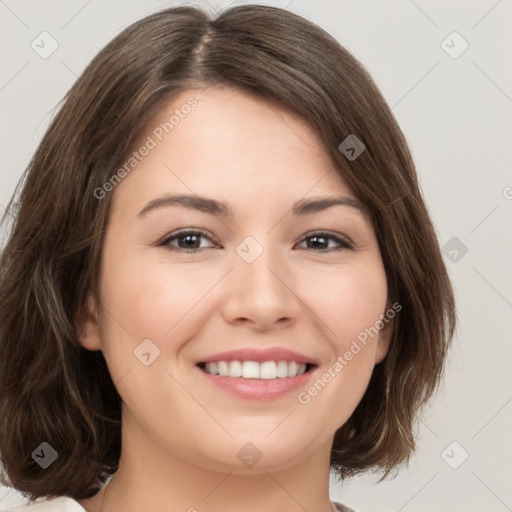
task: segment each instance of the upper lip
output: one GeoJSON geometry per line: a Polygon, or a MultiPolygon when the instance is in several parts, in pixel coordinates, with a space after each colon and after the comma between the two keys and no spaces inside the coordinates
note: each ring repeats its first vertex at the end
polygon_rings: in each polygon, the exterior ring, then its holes
{"type": "Polygon", "coordinates": [[[318,363],[313,358],[294,351],[282,347],[256,348],[247,347],[218,353],[206,357],[196,362],[203,363],[223,361],[253,361],[257,362],[272,361],[294,361],[300,363],[307,363],[315,365],[318,363]]]}

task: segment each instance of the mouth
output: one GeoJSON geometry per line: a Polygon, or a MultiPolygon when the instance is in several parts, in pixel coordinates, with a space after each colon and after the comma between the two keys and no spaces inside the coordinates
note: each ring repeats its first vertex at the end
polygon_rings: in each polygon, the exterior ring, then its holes
{"type": "Polygon", "coordinates": [[[202,377],[198,382],[206,382],[209,387],[220,392],[225,396],[231,396],[239,399],[257,401],[266,403],[281,398],[289,400],[300,388],[308,385],[317,368],[316,364],[297,361],[277,360],[256,361],[248,360],[223,360],[211,361],[197,363],[196,367],[202,377]]]}
{"type": "Polygon", "coordinates": [[[272,360],[259,362],[258,361],[220,360],[221,361],[201,362],[196,365],[204,372],[208,374],[222,377],[239,378],[251,380],[264,380],[287,379],[295,378],[311,371],[317,366],[315,364],[296,361],[290,361],[282,360],[276,361],[272,360]]]}

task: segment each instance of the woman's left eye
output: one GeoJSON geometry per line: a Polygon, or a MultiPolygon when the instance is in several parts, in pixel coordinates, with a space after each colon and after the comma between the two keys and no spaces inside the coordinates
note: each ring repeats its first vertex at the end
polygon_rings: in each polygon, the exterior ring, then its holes
{"type": "MultiPolygon", "coordinates": [[[[351,243],[346,239],[340,236],[328,233],[320,232],[311,234],[304,238],[303,243],[309,240],[313,240],[318,249],[318,245],[329,245],[329,240],[335,241],[338,246],[337,248],[324,248],[325,252],[330,252],[331,250],[338,251],[345,249],[352,249],[353,247],[351,243]]],[[[308,247],[309,250],[312,247],[308,247]]]]}
{"type": "MultiPolygon", "coordinates": [[[[187,252],[196,252],[202,249],[211,247],[201,247],[200,239],[203,238],[211,240],[212,238],[208,233],[196,230],[190,230],[174,234],[166,238],[160,245],[171,247],[178,250],[183,250],[187,252]],[[178,245],[170,243],[176,239],[178,245]],[[181,241],[184,245],[180,245],[181,241]]],[[[306,249],[312,250],[319,249],[323,252],[339,251],[345,249],[353,249],[352,244],[346,239],[340,236],[324,232],[317,232],[307,236],[303,239],[302,244],[306,242],[308,246],[306,249]],[[329,247],[329,241],[334,241],[338,247],[329,247]],[[307,243],[308,241],[312,241],[312,243],[307,243]]]]}

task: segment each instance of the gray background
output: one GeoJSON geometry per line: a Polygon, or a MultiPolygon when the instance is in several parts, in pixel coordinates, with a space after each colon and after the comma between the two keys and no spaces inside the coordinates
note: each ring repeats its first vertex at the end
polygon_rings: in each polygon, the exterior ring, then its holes
{"type": "MultiPolygon", "coordinates": [[[[418,430],[418,449],[410,464],[396,479],[376,484],[377,476],[361,477],[342,485],[332,481],[331,496],[364,512],[461,511],[512,511],[511,447],[512,389],[510,385],[512,288],[511,278],[512,144],[512,61],[511,0],[451,1],[402,0],[396,1],[367,1],[287,0],[261,2],[286,8],[308,18],[332,34],[367,67],[384,94],[407,137],[419,171],[421,185],[441,242],[458,301],[458,331],[450,356],[444,387],[425,414],[418,430]],[[466,40],[470,47],[459,56],[466,40]]],[[[2,61],[0,76],[1,139],[0,208],[5,205],[63,96],[94,55],[124,27],[151,12],[183,2],[74,0],[68,1],[0,0],[0,30],[2,61]],[[30,45],[45,30],[59,43],[56,51],[44,60],[30,45]]],[[[0,487],[0,508],[22,502],[15,491],[0,487]]],[[[208,4],[213,11],[231,2],[212,1],[208,4]]]]}

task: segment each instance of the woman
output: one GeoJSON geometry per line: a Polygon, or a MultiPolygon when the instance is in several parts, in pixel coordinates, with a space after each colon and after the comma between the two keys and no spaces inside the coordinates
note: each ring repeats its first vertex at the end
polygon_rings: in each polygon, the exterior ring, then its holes
{"type": "Polygon", "coordinates": [[[76,82],[46,134],[7,210],[15,220],[2,254],[0,281],[0,451],[4,469],[3,481],[34,501],[25,510],[127,511],[143,510],[350,511],[348,505],[329,501],[329,471],[343,479],[368,470],[383,471],[382,479],[406,463],[415,446],[412,425],[438,385],[455,322],[453,293],[406,142],[384,99],[363,67],[329,35],[305,19],[276,7],[245,5],[229,9],[212,19],[193,7],[174,7],[152,15],[128,27],[100,52],[76,82]]]}

